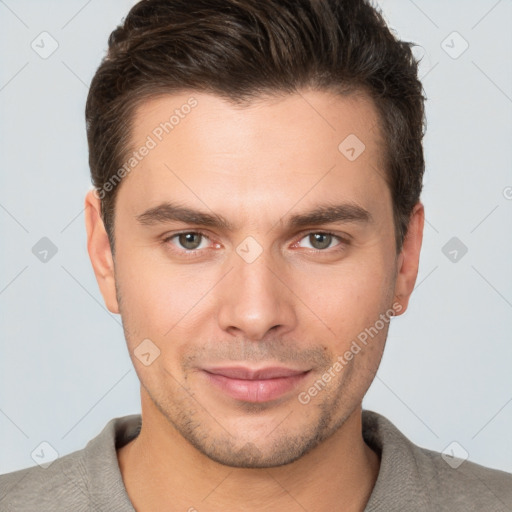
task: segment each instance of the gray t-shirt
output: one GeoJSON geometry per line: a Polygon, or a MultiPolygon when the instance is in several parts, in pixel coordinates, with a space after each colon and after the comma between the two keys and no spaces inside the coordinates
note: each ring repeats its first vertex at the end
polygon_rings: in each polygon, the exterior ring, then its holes
{"type": "MultiPolygon", "coordinates": [[[[500,512],[512,512],[512,474],[484,467],[467,460],[458,465],[460,461],[443,458],[440,453],[425,449],[412,443],[385,417],[373,411],[363,410],[363,436],[367,444],[381,456],[381,463],[378,477],[365,511],[370,512],[436,511],[465,512],[471,511],[500,512]]],[[[98,436],[92,439],[85,448],[61,457],[46,468],[37,466],[6,474],[0,476],[0,512],[93,512],[135,512],[126,491],[118,464],[116,450],[138,435],[142,422],[140,414],[111,419],[98,436]]]]}

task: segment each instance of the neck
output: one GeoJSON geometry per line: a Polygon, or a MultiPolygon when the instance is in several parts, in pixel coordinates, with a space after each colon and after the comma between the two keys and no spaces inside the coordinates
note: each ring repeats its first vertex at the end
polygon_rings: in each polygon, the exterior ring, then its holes
{"type": "Polygon", "coordinates": [[[142,400],[142,428],[137,438],[118,450],[119,466],[127,492],[137,512],[156,510],[196,511],[205,512],[222,510],[228,512],[242,509],[239,504],[244,503],[244,510],[251,511],[281,510],[294,511],[314,510],[318,511],[339,509],[339,505],[343,502],[345,512],[363,511],[371,493],[378,475],[380,462],[378,455],[365,444],[362,435],[361,404],[354,410],[335,434],[295,462],[279,467],[250,469],[225,466],[209,459],[183,438],[149,400],[142,400]]]}

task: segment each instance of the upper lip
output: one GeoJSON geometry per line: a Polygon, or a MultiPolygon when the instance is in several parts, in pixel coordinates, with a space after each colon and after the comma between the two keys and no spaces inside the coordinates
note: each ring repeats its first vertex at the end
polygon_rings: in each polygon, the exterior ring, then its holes
{"type": "Polygon", "coordinates": [[[269,379],[276,378],[288,377],[304,373],[310,370],[300,370],[283,367],[268,367],[257,369],[251,369],[247,367],[237,366],[235,367],[218,367],[204,368],[204,371],[210,373],[224,376],[230,378],[249,380],[269,379]]]}

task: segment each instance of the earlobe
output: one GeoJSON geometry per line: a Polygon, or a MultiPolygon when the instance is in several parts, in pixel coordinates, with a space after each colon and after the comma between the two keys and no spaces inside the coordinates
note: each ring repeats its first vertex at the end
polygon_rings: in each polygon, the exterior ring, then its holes
{"type": "Polygon", "coordinates": [[[401,252],[397,259],[397,276],[395,286],[395,302],[397,306],[395,309],[397,315],[404,313],[408,306],[409,299],[414,288],[416,282],[419,264],[419,260],[423,236],[424,220],[424,207],[422,203],[418,202],[413,209],[410,218],[408,229],[406,234],[401,252]]]}
{"type": "Polygon", "coordinates": [[[87,247],[92,266],[101,292],[105,303],[108,310],[113,313],[119,313],[119,310],[116,293],[113,257],[108,237],[101,215],[101,203],[99,198],[95,195],[94,190],[90,190],[87,194],[85,200],[85,218],[87,237],[87,247]]]}

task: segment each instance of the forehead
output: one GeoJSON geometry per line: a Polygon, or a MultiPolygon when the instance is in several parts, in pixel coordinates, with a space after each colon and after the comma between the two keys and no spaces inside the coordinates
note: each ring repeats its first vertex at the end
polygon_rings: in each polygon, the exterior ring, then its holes
{"type": "Polygon", "coordinates": [[[290,206],[302,196],[307,203],[322,197],[331,202],[345,198],[362,204],[389,198],[384,178],[383,149],[376,110],[371,100],[363,95],[342,96],[322,91],[307,91],[276,97],[262,97],[245,106],[235,105],[215,95],[191,91],[153,98],[142,103],[136,111],[131,128],[131,152],[138,153],[136,164],[126,177],[120,195],[136,209],[138,205],[151,206],[171,198],[179,198],[197,205],[220,207],[230,205],[242,214],[251,208],[261,212],[270,205],[283,204],[290,206]]]}

